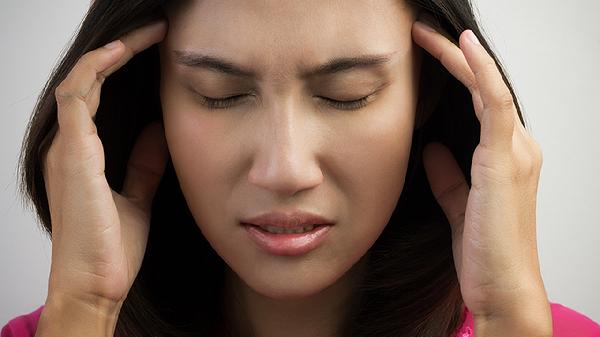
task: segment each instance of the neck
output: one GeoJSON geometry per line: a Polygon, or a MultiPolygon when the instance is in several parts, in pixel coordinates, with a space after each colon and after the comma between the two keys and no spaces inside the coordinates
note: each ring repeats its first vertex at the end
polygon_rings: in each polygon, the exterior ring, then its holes
{"type": "Polygon", "coordinates": [[[224,304],[224,312],[227,317],[229,328],[235,336],[246,337],[278,337],[282,336],[291,337],[338,337],[338,329],[342,323],[348,310],[352,309],[353,300],[357,299],[352,296],[355,288],[365,274],[367,260],[366,255],[332,285],[313,295],[306,297],[294,299],[275,299],[264,296],[254,291],[234,272],[227,266],[225,271],[224,304]]]}

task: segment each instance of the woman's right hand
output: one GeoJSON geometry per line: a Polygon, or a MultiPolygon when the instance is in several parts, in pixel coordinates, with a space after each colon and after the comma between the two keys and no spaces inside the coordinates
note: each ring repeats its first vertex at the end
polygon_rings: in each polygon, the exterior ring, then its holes
{"type": "Polygon", "coordinates": [[[163,19],[130,32],[119,39],[113,49],[102,47],[84,54],[56,89],[55,93],[58,109],[58,130],[44,159],[44,178],[51,216],[52,232],[52,255],[47,302],[54,297],[68,298],[93,307],[104,306],[120,307],[126,297],[141,266],[146,247],[149,230],[151,205],[168,157],[168,153],[162,125],[158,123],[150,124],[139,136],[129,159],[125,181],[120,195],[111,189],[104,174],[105,162],[103,147],[97,134],[94,119],[99,104],[100,92],[104,79],[130,60],[135,54],[164,39],[167,29],[167,22],[163,19]]]}

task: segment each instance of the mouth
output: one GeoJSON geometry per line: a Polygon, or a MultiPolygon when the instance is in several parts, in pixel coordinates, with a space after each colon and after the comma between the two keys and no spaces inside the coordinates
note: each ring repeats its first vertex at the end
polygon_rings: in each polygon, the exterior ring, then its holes
{"type": "Polygon", "coordinates": [[[303,255],[317,248],[324,240],[331,229],[332,225],[328,224],[321,224],[307,225],[300,227],[291,228],[263,225],[257,225],[245,223],[241,223],[257,246],[264,251],[272,255],[293,256],[303,255]]]}
{"type": "Polygon", "coordinates": [[[246,223],[242,223],[243,226],[251,226],[263,232],[273,234],[283,234],[287,235],[300,234],[304,234],[313,232],[317,231],[321,227],[330,225],[325,224],[311,224],[300,227],[288,228],[281,227],[277,226],[263,225],[258,225],[246,223]]]}

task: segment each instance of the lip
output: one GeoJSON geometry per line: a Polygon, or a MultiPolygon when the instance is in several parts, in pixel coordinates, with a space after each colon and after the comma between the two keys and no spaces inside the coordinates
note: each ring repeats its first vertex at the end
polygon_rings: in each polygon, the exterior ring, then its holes
{"type": "Polygon", "coordinates": [[[290,211],[279,211],[264,213],[253,217],[240,219],[240,222],[245,228],[253,241],[262,249],[267,252],[274,255],[291,256],[296,256],[305,254],[317,248],[323,241],[326,237],[334,223],[334,221],[318,214],[295,209],[290,211]],[[312,231],[301,233],[281,233],[277,234],[261,229],[261,226],[272,226],[287,229],[294,229],[303,227],[307,225],[315,225],[312,231]]]}
{"type": "Polygon", "coordinates": [[[259,226],[274,226],[288,229],[299,228],[312,224],[319,225],[333,225],[333,221],[320,215],[299,210],[294,210],[286,212],[280,212],[282,211],[264,213],[254,217],[241,219],[242,225],[247,224],[259,226]]]}
{"type": "Polygon", "coordinates": [[[268,232],[255,225],[244,224],[245,227],[252,240],[262,249],[267,252],[274,255],[291,256],[296,256],[305,254],[313,250],[319,246],[327,236],[332,226],[330,225],[319,225],[314,227],[311,231],[303,233],[283,233],[277,234],[268,232]]]}

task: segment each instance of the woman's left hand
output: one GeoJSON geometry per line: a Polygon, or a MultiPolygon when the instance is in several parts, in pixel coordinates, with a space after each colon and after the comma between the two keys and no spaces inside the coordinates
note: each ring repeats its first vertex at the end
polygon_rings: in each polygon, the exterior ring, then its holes
{"type": "Polygon", "coordinates": [[[438,143],[428,144],[424,151],[424,164],[432,191],[451,225],[454,259],[463,300],[473,315],[477,336],[552,336],[552,317],[539,266],[536,239],[536,197],[542,161],[541,148],[527,132],[521,122],[512,96],[493,59],[469,29],[460,34],[458,47],[442,34],[417,20],[412,31],[414,41],[439,60],[448,71],[468,88],[472,95],[475,113],[481,125],[480,141],[473,154],[470,187],[449,149],[438,143]]]}

